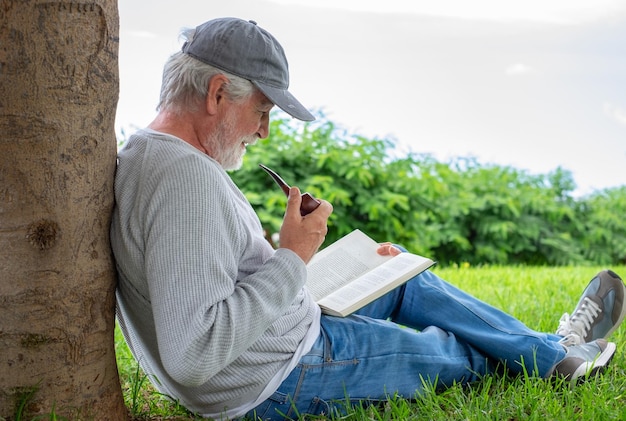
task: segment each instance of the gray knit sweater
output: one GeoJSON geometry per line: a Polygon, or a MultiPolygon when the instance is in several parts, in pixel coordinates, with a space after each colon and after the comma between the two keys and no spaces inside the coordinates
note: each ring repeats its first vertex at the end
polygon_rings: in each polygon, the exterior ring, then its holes
{"type": "Polygon", "coordinates": [[[187,408],[205,414],[215,413],[253,401],[277,372],[291,361],[293,354],[319,315],[319,310],[303,286],[306,280],[306,269],[302,260],[292,251],[284,249],[273,250],[264,238],[260,222],[249,203],[217,162],[176,137],[149,131],[141,131],[132,136],[120,152],[115,183],[116,204],[111,225],[111,240],[119,277],[117,296],[119,321],[130,349],[160,391],[180,400],[187,408]]]}

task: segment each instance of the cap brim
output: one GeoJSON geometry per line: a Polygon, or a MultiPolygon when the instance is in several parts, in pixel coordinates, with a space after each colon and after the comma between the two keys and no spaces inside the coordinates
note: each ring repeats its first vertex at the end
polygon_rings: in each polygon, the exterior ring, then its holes
{"type": "Polygon", "coordinates": [[[277,88],[253,81],[253,84],[273,103],[281,109],[293,117],[303,121],[314,121],[315,117],[288,91],[280,88],[277,88]]]}

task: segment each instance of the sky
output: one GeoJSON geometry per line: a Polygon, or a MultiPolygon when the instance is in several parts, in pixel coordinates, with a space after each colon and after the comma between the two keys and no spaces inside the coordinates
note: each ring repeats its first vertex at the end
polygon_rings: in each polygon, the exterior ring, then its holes
{"type": "Polygon", "coordinates": [[[120,92],[115,129],[128,133],[147,124],[155,117],[163,65],[169,55],[180,49],[179,31],[217,17],[232,16],[254,20],[278,39],[286,51],[290,70],[290,91],[312,112],[319,112],[348,133],[396,140],[396,155],[411,152],[430,155],[443,162],[459,157],[474,157],[479,163],[510,166],[535,174],[546,174],[560,167],[572,171],[579,196],[601,189],[626,185],[626,2],[619,0],[376,0],[244,0],[214,1],[118,0],[120,16],[120,92]]]}

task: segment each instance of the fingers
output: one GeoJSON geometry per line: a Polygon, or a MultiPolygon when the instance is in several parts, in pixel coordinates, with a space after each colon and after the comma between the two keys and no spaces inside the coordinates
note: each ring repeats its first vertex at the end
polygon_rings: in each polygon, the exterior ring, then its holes
{"type": "Polygon", "coordinates": [[[299,211],[302,201],[301,195],[300,191],[298,187],[294,186],[290,188],[289,193],[285,215],[285,217],[294,217],[297,215],[301,215],[299,211]]]}
{"type": "Polygon", "coordinates": [[[289,192],[289,196],[283,224],[280,231],[280,247],[290,249],[300,256],[305,263],[309,261],[324,241],[327,231],[327,221],[333,209],[331,204],[326,201],[321,200],[320,206],[312,212],[302,218],[300,211],[301,202],[300,191],[297,187],[292,187],[289,192]]]}
{"type": "Polygon", "coordinates": [[[401,253],[401,250],[395,247],[392,243],[388,242],[384,242],[386,243],[381,243],[377,251],[378,254],[384,256],[388,255],[395,256],[401,253]]]}
{"type": "MultiPolygon", "coordinates": [[[[290,188],[286,212],[286,217],[295,218],[301,218],[300,209],[302,202],[301,192],[298,187],[293,186],[290,188]]],[[[324,200],[317,199],[321,205],[312,212],[304,217],[305,218],[311,215],[318,218],[322,218],[326,221],[334,209],[331,204],[324,200]]]]}

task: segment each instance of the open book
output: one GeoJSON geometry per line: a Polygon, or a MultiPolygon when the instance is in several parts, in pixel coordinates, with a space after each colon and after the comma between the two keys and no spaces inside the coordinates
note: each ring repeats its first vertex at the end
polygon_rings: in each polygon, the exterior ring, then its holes
{"type": "Polygon", "coordinates": [[[411,253],[402,253],[396,256],[382,256],[377,253],[378,243],[359,230],[356,230],[317,253],[307,265],[308,279],[306,285],[323,312],[327,314],[344,317],[352,313],[434,265],[434,260],[411,253]]]}

